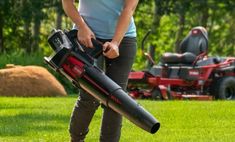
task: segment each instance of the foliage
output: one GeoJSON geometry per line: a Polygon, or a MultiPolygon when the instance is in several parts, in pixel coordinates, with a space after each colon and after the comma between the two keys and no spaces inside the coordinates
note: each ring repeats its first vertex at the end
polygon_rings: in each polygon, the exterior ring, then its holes
{"type": "MultiPolygon", "coordinates": [[[[145,48],[145,52],[149,46],[155,46],[155,61],[158,62],[160,57],[163,52],[169,52],[176,51],[179,45],[179,43],[188,33],[193,27],[198,26],[204,26],[208,30],[209,38],[209,54],[215,56],[215,55],[224,56],[234,56],[235,52],[234,35],[233,37],[235,31],[234,27],[234,18],[235,10],[234,6],[235,2],[232,0],[221,1],[215,0],[216,1],[208,0],[210,1],[198,0],[189,0],[185,1],[177,0],[178,1],[172,0],[141,0],[136,12],[135,17],[138,30],[139,44],[140,46],[140,41],[143,37],[144,33],[149,29],[152,29],[153,33],[147,42],[145,48]]],[[[145,68],[145,64],[142,63],[146,60],[143,56],[139,50],[134,69],[141,69],[145,68]]]]}
{"type": "MultiPolygon", "coordinates": [[[[152,34],[145,43],[145,52],[150,45],[156,47],[155,52],[155,59],[157,63],[163,52],[170,52],[177,51],[180,42],[192,28],[199,25],[207,28],[209,35],[209,55],[230,56],[234,56],[235,52],[235,27],[235,22],[234,18],[235,14],[235,0],[229,0],[224,1],[214,0],[183,0],[140,0],[140,1],[134,16],[136,23],[138,35],[138,41],[139,49],[137,55],[136,61],[134,65],[134,69],[143,69],[146,65],[145,63],[146,59],[141,52],[141,41],[145,33],[150,29],[152,30],[152,34]]],[[[47,43],[47,38],[50,32],[54,28],[69,29],[73,26],[71,20],[66,17],[61,6],[61,0],[43,0],[39,1],[23,0],[14,1],[12,0],[0,0],[0,52],[9,53],[19,51],[28,53],[39,52],[43,52],[44,55],[49,55],[51,51],[47,43]]]]}
{"type": "MultiPolygon", "coordinates": [[[[125,118],[124,120],[122,130],[121,142],[196,142],[233,142],[235,138],[235,130],[234,123],[235,111],[234,102],[228,101],[205,101],[201,102],[187,101],[168,101],[162,102],[143,100],[137,101],[153,114],[161,123],[161,129],[155,134],[150,134],[137,127],[125,118]]],[[[6,97],[0,97],[0,141],[9,142],[17,142],[21,141],[50,142],[54,141],[61,142],[69,141],[69,137],[68,128],[70,116],[72,109],[77,98],[77,96],[72,97],[42,98],[28,98],[6,97]]],[[[86,140],[89,142],[97,142],[99,138],[99,133],[102,115],[101,106],[97,111],[90,125],[90,130],[86,140]]]]}

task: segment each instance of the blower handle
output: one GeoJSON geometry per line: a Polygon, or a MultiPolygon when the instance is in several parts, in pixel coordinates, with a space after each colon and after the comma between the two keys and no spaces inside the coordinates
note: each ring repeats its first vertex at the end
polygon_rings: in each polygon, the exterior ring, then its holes
{"type": "Polygon", "coordinates": [[[91,51],[87,53],[94,58],[97,58],[102,54],[103,50],[103,43],[98,40],[97,40],[93,38],[91,40],[94,47],[90,50],[91,51]]]}
{"type": "MultiPolygon", "coordinates": [[[[92,48],[88,48],[84,46],[80,43],[79,42],[77,39],[77,34],[78,30],[76,29],[72,29],[74,30],[66,31],[66,32],[70,40],[74,43],[76,43],[73,45],[79,44],[78,46],[82,47],[82,51],[83,50],[89,55],[94,58],[97,58],[102,54],[103,50],[103,43],[93,38],[91,40],[94,47],[92,48]]],[[[75,48],[74,50],[76,50],[75,48]]]]}

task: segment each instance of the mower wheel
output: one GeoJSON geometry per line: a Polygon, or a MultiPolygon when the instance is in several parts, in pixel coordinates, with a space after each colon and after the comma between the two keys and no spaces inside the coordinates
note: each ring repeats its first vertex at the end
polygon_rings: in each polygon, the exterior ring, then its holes
{"type": "Polygon", "coordinates": [[[211,95],[214,95],[216,99],[227,100],[234,100],[235,98],[235,77],[229,76],[221,78],[217,80],[216,80],[214,84],[212,84],[211,89],[211,95]]]}
{"type": "Polygon", "coordinates": [[[162,100],[163,99],[162,94],[159,88],[154,88],[151,92],[151,98],[154,100],[162,100]]]}

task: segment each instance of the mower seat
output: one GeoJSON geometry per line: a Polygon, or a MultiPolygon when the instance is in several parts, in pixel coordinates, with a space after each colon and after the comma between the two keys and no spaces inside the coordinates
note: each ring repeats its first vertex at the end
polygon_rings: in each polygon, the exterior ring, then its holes
{"type": "Polygon", "coordinates": [[[161,59],[161,62],[164,64],[191,64],[195,62],[198,57],[199,56],[207,53],[208,45],[208,36],[207,32],[205,28],[198,26],[200,27],[194,27],[184,39],[180,44],[179,53],[164,53],[161,59]]]}

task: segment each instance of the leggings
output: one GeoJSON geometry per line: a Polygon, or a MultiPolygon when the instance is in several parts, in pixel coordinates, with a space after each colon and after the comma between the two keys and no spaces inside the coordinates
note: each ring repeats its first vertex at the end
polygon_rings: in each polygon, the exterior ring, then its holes
{"type": "MultiPolygon", "coordinates": [[[[126,90],[128,78],[128,75],[131,70],[135,58],[137,45],[136,42],[136,38],[128,37],[124,37],[119,47],[119,57],[112,59],[104,58],[103,56],[99,58],[97,64],[100,68],[104,69],[107,76],[108,76],[125,90],[126,90]]],[[[89,125],[95,112],[99,106],[100,102],[90,95],[86,93],[82,90],[80,90],[80,94],[78,99],[74,107],[71,118],[69,130],[72,142],[84,142],[86,136],[89,130],[89,125]]],[[[121,133],[122,121],[122,116],[117,113],[109,108],[103,106],[103,111],[102,122],[100,132],[100,142],[118,142],[120,138],[121,133]]],[[[103,42],[110,40],[106,40],[98,39],[103,42]]]]}

